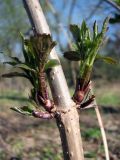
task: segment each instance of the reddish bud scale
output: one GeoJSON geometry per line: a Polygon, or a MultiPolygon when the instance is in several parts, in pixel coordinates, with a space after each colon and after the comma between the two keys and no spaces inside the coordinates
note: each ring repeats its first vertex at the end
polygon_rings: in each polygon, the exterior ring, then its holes
{"type": "Polygon", "coordinates": [[[73,97],[73,98],[77,103],[81,103],[83,100],[85,95],[84,91],[79,91],[81,90],[77,91],[76,91],[73,97]]]}
{"type": "Polygon", "coordinates": [[[32,115],[37,118],[48,119],[52,119],[54,116],[51,114],[46,112],[34,111],[33,111],[32,115]]]}
{"type": "Polygon", "coordinates": [[[38,100],[41,105],[42,103],[42,105],[45,109],[46,111],[51,112],[52,108],[54,108],[54,102],[53,104],[52,100],[48,99],[45,99],[38,95],[38,100]]]}
{"type": "Polygon", "coordinates": [[[85,108],[89,105],[94,101],[95,97],[96,96],[92,95],[91,98],[82,104],[81,105],[80,107],[83,108],[85,108]]]}
{"type": "Polygon", "coordinates": [[[48,99],[48,94],[46,82],[45,75],[44,71],[40,71],[39,74],[39,86],[40,84],[39,88],[39,92],[40,92],[42,97],[44,98],[42,99],[48,99]]]}
{"type": "Polygon", "coordinates": [[[90,81],[85,82],[85,80],[83,79],[78,78],[77,81],[75,92],[73,96],[73,99],[77,104],[81,104],[84,99],[85,95],[89,92],[90,88],[89,89],[90,83],[90,81]]]}
{"type": "Polygon", "coordinates": [[[43,107],[47,110],[45,111],[51,112],[51,111],[54,107],[54,103],[50,100],[49,99],[45,101],[45,106],[43,107]]]}

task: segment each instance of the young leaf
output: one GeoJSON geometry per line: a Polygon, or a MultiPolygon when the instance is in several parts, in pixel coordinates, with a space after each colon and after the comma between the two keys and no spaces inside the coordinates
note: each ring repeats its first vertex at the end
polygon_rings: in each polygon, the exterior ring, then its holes
{"type": "Polygon", "coordinates": [[[101,60],[102,60],[107,63],[112,64],[117,64],[117,61],[114,59],[110,57],[104,56],[102,56],[98,54],[96,57],[96,60],[100,59],[101,60]]]}
{"type": "Polygon", "coordinates": [[[18,107],[11,107],[11,109],[15,111],[24,115],[27,115],[32,116],[32,110],[28,109],[30,108],[26,106],[24,106],[20,108],[18,107]]]}
{"type": "Polygon", "coordinates": [[[22,40],[23,42],[25,38],[22,32],[19,32],[20,37],[22,40]]]}
{"type": "Polygon", "coordinates": [[[3,64],[8,64],[12,66],[14,66],[18,64],[19,63],[13,62],[5,61],[7,62],[3,62],[3,64]]]}
{"type": "Polygon", "coordinates": [[[2,78],[6,78],[17,77],[24,77],[29,79],[29,78],[25,73],[13,72],[9,72],[11,73],[3,74],[1,76],[2,78]]]}
{"type": "Polygon", "coordinates": [[[33,52],[34,52],[36,57],[38,57],[39,61],[43,64],[45,64],[52,49],[55,47],[56,43],[56,42],[52,40],[52,38],[50,34],[36,34],[35,36],[31,36],[30,38],[30,42],[32,45],[33,52]]]}
{"type": "Polygon", "coordinates": [[[17,63],[21,63],[21,61],[16,57],[9,56],[10,59],[17,63]]]}
{"type": "Polygon", "coordinates": [[[93,39],[95,39],[98,33],[98,26],[96,21],[95,20],[93,27],[93,39]]]}
{"type": "Polygon", "coordinates": [[[17,57],[13,57],[8,55],[3,52],[0,52],[0,53],[9,58],[15,62],[17,63],[18,61],[20,63],[21,62],[17,57]]]}
{"type": "Polygon", "coordinates": [[[22,110],[22,111],[32,113],[33,111],[33,109],[27,106],[23,106],[19,108],[22,110]]]}
{"type": "Polygon", "coordinates": [[[45,65],[44,69],[45,71],[54,67],[60,64],[58,60],[56,59],[50,59],[52,60],[48,60],[48,61],[45,65]]]}
{"type": "Polygon", "coordinates": [[[84,19],[81,26],[81,30],[86,31],[87,26],[85,21],[84,19]]]}
{"type": "Polygon", "coordinates": [[[82,37],[86,38],[86,35],[87,31],[86,33],[87,29],[87,26],[85,21],[83,20],[81,27],[81,31],[82,37]]]}
{"type": "Polygon", "coordinates": [[[102,36],[103,37],[106,32],[108,28],[107,26],[109,22],[109,19],[111,18],[107,17],[106,17],[103,23],[102,30],[101,32],[102,36]]]}
{"type": "Polygon", "coordinates": [[[74,39],[76,40],[74,41],[79,41],[80,31],[80,29],[78,25],[73,25],[75,24],[71,25],[70,26],[70,30],[72,34],[74,39]]]}
{"type": "Polygon", "coordinates": [[[81,57],[79,53],[75,51],[67,51],[69,52],[65,52],[63,53],[65,58],[72,61],[80,61],[81,59],[81,57]]]}
{"type": "Polygon", "coordinates": [[[20,69],[31,71],[36,73],[36,70],[32,68],[27,65],[22,63],[22,64],[15,65],[17,66],[15,67],[22,68],[20,69]]]}
{"type": "Polygon", "coordinates": [[[30,62],[31,57],[30,48],[28,44],[28,40],[26,40],[22,41],[23,45],[22,43],[23,47],[22,45],[23,48],[22,51],[23,49],[23,54],[25,61],[26,62],[30,62]]]}

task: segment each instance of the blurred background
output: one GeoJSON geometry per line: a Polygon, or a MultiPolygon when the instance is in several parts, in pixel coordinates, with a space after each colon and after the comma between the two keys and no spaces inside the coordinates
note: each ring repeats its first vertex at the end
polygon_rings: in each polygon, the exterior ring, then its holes
{"type": "MultiPolygon", "coordinates": [[[[74,91],[77,63],[68,61],[63,58],[62,53],[71,49],[72,37],[69,31],[69,24],[80,24],[85,19],[92,32],[92,26],[95,20],[97,21],[100,30],[103,22],[106,16],[110,16],[109,31],[108,29],[106,42],[101,49],[100,54],[110,56],[116,59],[118,63],[115,65],[106,64],[100,61],[96,62],[92,76],[93,82],[93,87],[99,107],[100,108],[107,136],[111,160],[120,160],[120,154],[120,113],[120,63],[119,65],[120,57],[120,0],[94,0],[96,1],[88,0],[63,0],[59,1],[53,0],[39,0],[52,33],[53,39],[57,41],[57,47],[56,49],[60,58],[70,91],[71,97],[74,91]]],[[[7,160],[15,158],[19,160],[62,160],[62,154],[59,133],[55,124],[54,120],[47,121],[39,120],[19,115],[10,110],[10,107],[25,105],[29,103],[28,99],[29,93],[31,87],[27,80],[20,78],[4,79],[0,78],[0,160],[7,160]]],[[[0,71],[0,75],[14,70],[8,65],[4,65],[3,62],[9,60],[9,56],[16,56],[23,60],[20,36],[20,31],[28,37],[32,29],[23,5],[21,0],[0,0],[0,71]]],[[[81,128],[86,159],[95,160],[105,160],[103,146],[100,133],[95,114],[94,109],[89,109],[91,110],[81,112],[80,120],[81,122],[81,128]]]]}

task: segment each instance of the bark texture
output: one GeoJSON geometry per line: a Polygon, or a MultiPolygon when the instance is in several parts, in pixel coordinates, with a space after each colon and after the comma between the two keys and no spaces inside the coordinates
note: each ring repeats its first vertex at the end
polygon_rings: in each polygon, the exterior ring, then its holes
{"type": "MultiPolygon", "coordinates": [[[[53,98],[56,106],[60,109],[66,110],[66,113],[61,114],[61,115],[56,117],[57,126],[58,126],[62,143],[64,158],[66,160],[84,160],[83,150],[82,146],[82,142],[80,133],[79,116],[77,111],[75,107],[75,103],[73,102],[69,93],[69,91],[63,72],[61,65],[59,65],[52,69],[48,76],[49,78],[50,85],[53,98]]],[[[39,2],[38,0],[23,0],[24,5],[28,15],[33,28],[34,28],[34,31],[38,33],[46,33],[50,34],[50,30],[48,25],[47,24],[46,20],[39,2]]],[[[55,58],[59,60],[55,50],[53,49],[50,55],[51,60],[52,59],[56,59],[55,58]]]]}

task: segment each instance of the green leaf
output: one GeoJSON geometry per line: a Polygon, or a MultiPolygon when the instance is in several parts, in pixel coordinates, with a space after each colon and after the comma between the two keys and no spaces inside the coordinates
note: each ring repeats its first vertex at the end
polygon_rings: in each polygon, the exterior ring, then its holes
{"type": "Polygon", "coordinates": [[[27,106],[22,106],[20,109],[25,112],[27,112],[32,113],[33,111],[33,109],[27,106]]]}
{"type": "Polygon", "coordinates": [[[22,43],[23,47],[22,45],[23,49],[23,54],[25,61],[26,62],[30,62],[31,52],[30,54],[29,49],[27,41],[28,40],[22,42],[23,44],[22,43]],[[29,56],[28,54],[29,52],[29,56]]]}
{"type": "Polygon", "coordinates": [[[91,41],[91,37],[90,30],[91,29],[87,28],[86,33],[86,39],[87,41],[91,41]]]}
{"type": "Polygon", "coordinates": [[[24,77],[29,79],[29,78],[25,73],[13,72],[9,72],[11,73],[3,74],[1,76],[2,78],[6,78],[17,77],[24,77]]]}
{"type": "Polygon", "coordinates": [[[22,32],[19,32],[20,37],[22,40],[23,42],[25,38],[22,32]]]}
{"type": "Polygon", "coordinates": [[[87,30],[87,26],[85,20],[83,20],[81,27],[81,32],[83,36],[84,36],[87,30]]]}
{"type": "Polygon", "coordinates": [[[80,55],[78,52],[74,51],[70,51],[63,53],[64,57],[69,60],[74,61],[80,61],[81,60],[80,55]]]}
{"type": "Polygon", "coordinates": [[[12,66],[14,66],[18,64],[19,63],[13,62],[12,62],[6,61],[8,62],[3,62],[3,64],[8,64],[12,66]]]}
{"type": "Polygon", "coordinates": [[[44,69],[45,71],[54,67],[60,64],[58,60],[56,59],[50,59],[52,60],[48,60],[48,61],[45,65],[44,69]]]}
{"type": "Polygon", "coordinates": [[[76,51],[77,53],[78,49],[77,44],[73,43],[72,44],[72,50],[76,51]]]}
{"type": "Polygon", "coordinates": [[[10,58],[17,63],[17,62],[20,63],[22,62],[18,59],[20,58],[9,56],[9,58],[10,58]]]}
{"type": "Polygon", "coordinates": [[[20,69],[31,71],[36,73],[36,70],[32,68],[27,65],[22,63],[22,64],[15,65],[17,66],[15,67],[22,68],[20,69]]]}
{"type": "Polygon", "coordinates": [[[32,116],[32,111],[34,110],[31,110],[28,106],[24,106],[20,108],[18,107],[11,107],[11,109],[15,111],[24,115],[27,115],[32,116]]]}
{"type": "Polygon", "coordinates": [[[101,33],[103,37],[106,32],[108,28],[107,26],[109,22],[110,17],[106,17],[103,23],[102,29],[101,33]]]}
{"type": "Polygon", "coordinates": [[[79,38],[80,34],[80,29],[78,25],[72,24],[70,26],[70,30],[72,34],[74,39],[76,40],[74,41],[79,41],[80,36],[79,38]]]}
{"type": "MultiPolygon", "coordinates": [[[[5,52],[0,52],[0,53],[9,58],[12,60],[13,60],[13,62],[20,63],[22,62],[18,59],[20,58],[10,56],[4,53],[5,52]]],[[[5,63],[5,62],[4,61],[4,63],[5,63]]]]}
{"type": "MultiPolygon", "coordinates": [[[[33,49],[33,46],[31,41],[29,40],[31,39],[25,39],[24,35],[21,33],[20,34],[22,41],[23,55],[26,63],[27,61],[28,64],[32,64],[30,63],[34,64],[35,56],[33,49]]],[[[38,59],[37,57],[36,64],[38,59]]]]}
{"type": "Polygon", "coordinates": [[[93,39],[95,39],[98,33],[98,26],[96,21],[95,20],[93,27],[93,39]]]}
{"type": "Polygon", "coordinates": [[[100,59],[107,63],[112,64],[117,64],[117,61],[114,59],[110,57],[104,56],[102,56],[98,54],[96,57],[96,60],[100,59]]]}

